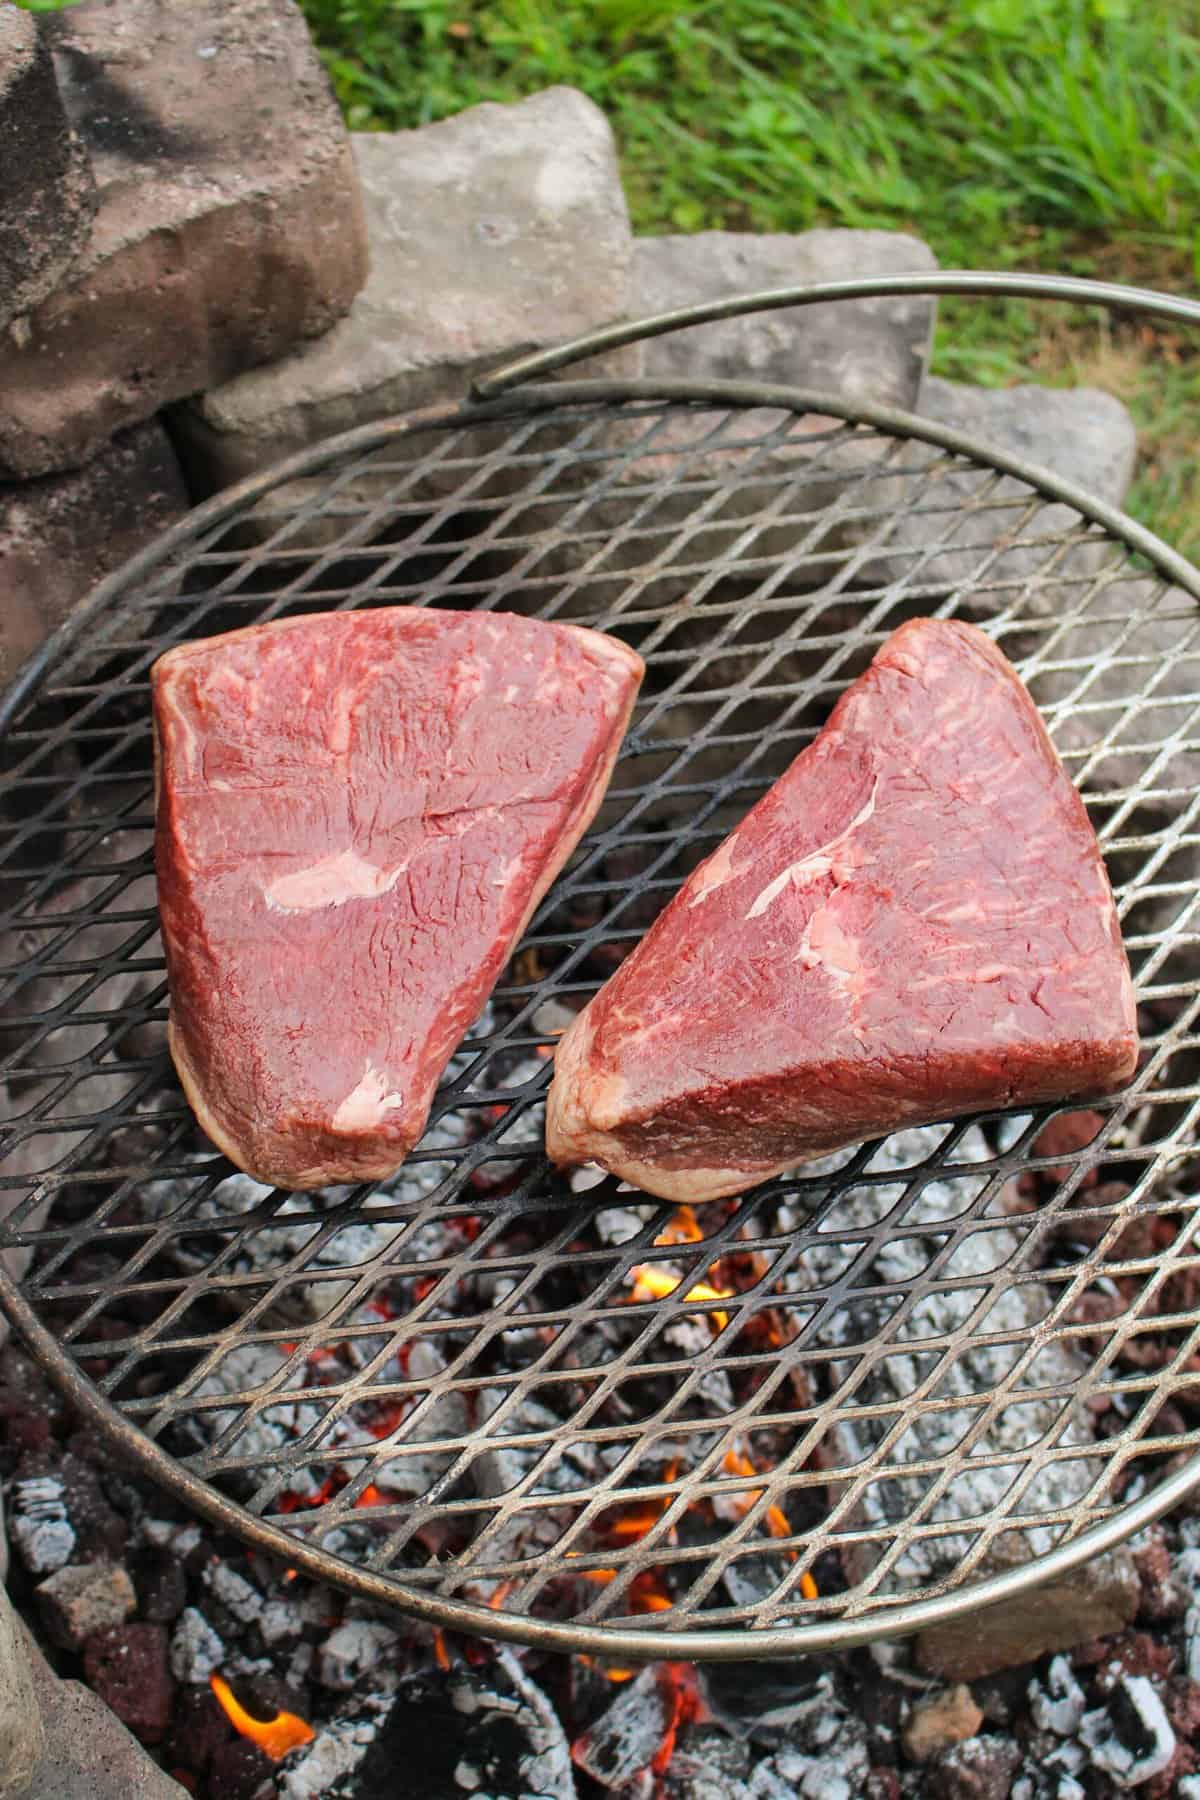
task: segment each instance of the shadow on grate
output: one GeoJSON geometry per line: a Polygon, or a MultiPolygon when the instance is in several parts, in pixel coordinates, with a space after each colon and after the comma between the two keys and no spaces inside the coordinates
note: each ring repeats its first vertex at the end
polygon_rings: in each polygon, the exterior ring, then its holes
{"type": "Polygon", "coordinates": [[[693,402],[525,396],[439,420],[371,427],[217,498],[101,590],[6,700],[0,995],[4,1092],[0,1297],[72,1397],[194,1504],[331,1578],[448,1622],[577,1647],[676,1631],[696,1655],[837,1644],[864,1625],[894,1633],[919,1603],[962,1594],[1005,1569],[1033,1579],[1046,1557],[1117,1514],[1128,1521],[1200,1441],[1200,1279],[1192,1157],[1198,1082],[1200,619],[1145,537],[1067,505],[1048,479],[1018,474],[899,414],[843,422],[833,401],[741,405],[708,390],[693,402]],[[539,1150],[553,1041],[695,865],[789,763],[896,624],[923,613],[982,622],[1022,670],[1104,843],[1138,989],[1145,1055],[1129,1092],[1081,1112],[991,1116],[899,1133],[696,1212],[549,1170],[539,1150]],[[422,1146],[386,1186],[289,1195],[241,1176],[200,1137],[170,1070],[153,876],[148,667],[171,643],[304,610],[413,603],[526,611],[598,625],[641,651],[648,679],[607,801],[449,1069],[422,1146]]]}

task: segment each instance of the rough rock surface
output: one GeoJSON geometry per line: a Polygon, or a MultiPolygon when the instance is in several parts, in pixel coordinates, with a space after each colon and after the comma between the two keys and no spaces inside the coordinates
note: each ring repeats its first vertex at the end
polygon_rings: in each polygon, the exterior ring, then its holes
{"type": "Polygon", "coordinates": [[[1083,769],[1088,791],[1123,789],[1144,781],[1150,794],[1142,804],[1153,814],[1175,814],[1182,802],[1177,789],[1193,790],[1200,779],[1196,694],[1200,685],[1200,606],[1189,594],[1146,575],[1118,575],[1091,590],[1078,589],[1078,611],[1072,615],[1060,606],[1051,634],[1030,635],[1029,685],[1070,767],[1083,769]],[[1160,753],[1158,746],[1177,740],[1160,753]]]}
{"type": "Polygon", "coordinates": [[[1054,1581],[1040,1584],[1034,1592],[926,1629],[915,1640],[916,1661],[921,1669],[954,1680],[971,1681],[999,1670],[1023,1665],[1046,1653],[1066,1649],[1120,1630],[1136,1613],[1140,1588],[1131,1553],[1123,1547],[1086,1563],[1054,1581]]]}
{"type": "MultiPolygon", "coordinates": [[[[871,448],[839,435],[839,421],[821,414],[790,415],[775,409],[676,413],[664,421],[616,420],[588,438],[589,461],[570,464],[539,488],[538,500],[505,527],[511,535],[541,533],[546,547],[536,558],[517,551],[520,578],[512,604],[531,609],[552,601],[559,616],[603,619],[634,588],[633,606],[709,602],[722,591],[721,563],[733,551],[743,560],[794,559],[804,545],[806,561],[788,571],[788,588],[815,587],[828,576],[828,565],[813,561],[813,514],[846,491],[871,448]],[[598,490],[581,504],[582,482],[598,490]],[[649,488],[670,481],[649,505],[649,488]],[[599,449],[613,461],[595,461],[599,449]]],[[[935,314],[935,300],[926,296],[776,311],[696,327],[645,341],[646,377],[701,381],[737,378],[827,390],[849,402],[914,408],[928,356],[935,314]]],[[[640,240],[635,248],[629,310],[636,317],[734,293],[863,275],[931,271],[937,264],[927,244],[905,234],[828,230],[791,237],[717,233],[640,240]]],[[[708,618],[684,627],[706,643],[721,622],[708,618]]],[[[501,578],[507,573],[502,547],[493,560],[501,578]]],[[[790,615],[779,613],[779,635],[785,634],[790,615]]]]}
{"type": "Polygon", "coordinates": [[[923,1699],[915,1705],[903,1731],[902,1738],[905,1754],[914,1762],[925,1762],[937,1753],[974,1736],[983,1722],[983,1715],[966,1684],[960,1683],[923,1699]]]}
{"type": "MultiPolygon", "coordinates": [[[[883,297],[774,310],[689,328],[647,341],[644,354],[646,375],[665,378],[737,380],[784,384],[826,391],[850,402],[911,408],[920,390],[931,348],[935,313],[933,297],[883,297]]],[[[639,239],[635,246],[630,311],[637,317],[762,289],[812,284],[877,275],[934,270],[937,261],[926,244],[910,236],[879,231],[822,229],[796,235],[711,232],[639,239]]]]}
{"type": "Polygon", "coordinates": [[[0,199],[0,329],[46,296],[64,275],[86,243],[97,199],[88,154],[69,124],[59,94],[48,44],[32,15],[11,4],[0,7],[0,169],[4,170],[0,199]]]}
{"type": "MultiPolygon", "coordinates": [[[[560,86],[510,106],[480,105],[448,120],[407,133],[355,135],[354,151],[365,195],[371,258],[371,277],[348,317],[321,341],[207,394],[178,415],[178,429],[199,482],[215,488],[333,433],[386,416],[465,397],[472,376],[514,355],[571,338],[622,316],[627,307],[631,236],[611,130],[601,111],[578,92],[560,86]]],[[[605,366],[637,372],[638,358],[622,351],[605,366]]]]}
{"type": "Polygon", "coordinates": [[[130,1575],[123,1565],[99,1561],[61,1567],[38,1586],[37,1600],[47,1632],[53,1642],[78,1650],[94,1632],[127,1620],[136,1611],[137,1597],[130,1575]]]}
{"type": "MultiPolygon", "coordinates": [[[[970,617],[991,616],[1026,584],[1023,609],[1054,614],[1060,602],[1056,585],[1066,573],[1088,575],[1112,554],[1107,546],[1079,545],[1056,554],[1045,541],[1078,524],[1079,516],[1068,506],[1047,503],[1026,519],[1024,505],[1013,506],[1013,498],[1028,496],[1025,485],[1010,477],[996,478],[973,467],[948,468],[918,485],[913,472],[947,463],[946,452],[913,440],[892,460],[890,473],[864,483],[857,499],[862,505],[896,513],[883,548],[871,556],[866,573],[873,580],[905,579],[923,592],[985,579],[987,585],[970,617]],[[1051,581],[1041,595],[1036,577],[1051,581]],[[1008,536],[1019,536],[1020,542],[1008,547],[1008,536]]],[[[996,449],[1046,469],[1110,504],[1120,504],[1133,477],[1137,446],[1135,426],[1126,408],[1112,396],[1092,389],[1056,390],[1033,385],[991,390],[930,377],[924,384],[918,409],[922,416],[996,449]]]]}
{"type": "Polygon", "coordinates": [[[36,1700],[27,1637],[4,1591],[0,1585],[0,1800],[23,1794],[45,1747],[45,1732],[36,1700]]]}
{"type": "Polygon", "coordinates": [[[348,139],[300,10],[291,0],[203,0],[185,7],[148,0],[83,0],[47,25],[66,107],[91,156],[100,199],[90,240],[66,282],[29,313],[23,331],[0,344],[0,470],[23,477],[79,465],[119,428],[147,418],[166,402],[212,386],[325,330],[346,311],[366,276],[366,247],[359,195],[348,139]]]}
{"type": "Polygon", "coordinates": [[[19,1800],[186,1800],[186,1790],[162,1771],[103,1701],[78,1681],[58,1679],[36,1649],[32,1653],[34,1687],[45,1728],[45,1748],[35,1768],[28,1792],[20,1794],[19,1800]]]}
{"type": "Polygon", "coordinates": [[[1013,1741],[985,1734],[971,1737],[939,1753],[928,1766],[927,1777],[931,1800],[1008,1800],[1013,1780],[1021,1761],[1020,1749],[1013,1741]]]}
{"type": "Polygon", "coordinates": [[[185,513],[189,500],[180,469],[162,424],[153,420],[119,434],[82,468],[28,482],[0,482],[0,585],[5,601],[0,611],[0,684],[6,683],[25,659],[97,583],[185,513]]]}

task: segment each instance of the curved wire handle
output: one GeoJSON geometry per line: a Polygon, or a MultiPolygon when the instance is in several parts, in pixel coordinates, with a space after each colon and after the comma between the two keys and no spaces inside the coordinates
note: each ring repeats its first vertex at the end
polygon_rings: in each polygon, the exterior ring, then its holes
{"type": "Polygon", "coordinates": [[[1071,277],[999,272],[944,271],[933,274],[901,274],[739,294],[610,326],[552,349],[527,355],[475,380],[470,391],[474,400],[489,400],[524,382],[593,355],[687,327],[779,308],[872,297],[955,294],[1028,298],[1098,305],[1200,325],[1200,302],[1120,284],[1071,277]]]}

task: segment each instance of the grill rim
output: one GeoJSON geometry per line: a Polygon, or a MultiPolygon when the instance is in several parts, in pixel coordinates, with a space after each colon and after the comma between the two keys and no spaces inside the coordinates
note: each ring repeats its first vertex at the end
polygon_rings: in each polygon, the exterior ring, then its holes
{"type": "Polygon", "coordinates": [[[311,475],[343,456],[373,452],[389,442],[419,432],[486,423],[575,403],[656,401],[772,408],[803,414],[823,413],[849,425],[864,424],[882,433],[911,438],[985,464],[1028,484],[1050,501],[1068,505],[1156,565],[1158,571],[1200,603],[1200,569],[1129,515],[1053,472],[965,433],[900,409],[872,406],[822,392],[787,385],[713,380],[644,379],[555,381],[508,389],[496,400],[450,402],[373,422],[320,441],[217,493],[116,569],[70,609],[58,627],[26,661],[0,696],[0,733],[7,729],[16,708],[30,696],[39,678],[62,651],[73,643],[80,629],[120,591],[164,563],[189,539],[288,481],[311,475]]]}
{"type": "Polygon", "coordinates": [[[56,1355],[56,1341],[6,1276],[0,1271],[0,1299],[39,1362],[69,1402],[99,1427],[166,1489],[222,1529],[327,1583],[332,1578],[349,1590],[433,1626],[546,1650],[653,1661],[744,1661],[842,1651],[912,1634],[1015,1598],[1115,1548],[1163,1516],[1200,1486],[1200,1452],[1134,1503],[1126,1504],[1064,1545],[1005,1572],[917,1602],[881,1599],[874,1610],[859,1619],[787,1628],[668,1631],[649,1623],[645,1629],[571,1624],[508,1613],[471,1602],[447,1600],[410,1589],[323,1549],[314,1549],[242,1507],[187,1470],[105,1401],[75,1364],[56,1355]]]}
{"type": "MultiPolygon", "coordinates": [[[[735,1661],[842,1650],[905,1635],[1014,1599],[1120,1545],[1177,1505],[1200,1485],[1200,1452],[1144,1494],[1070,1540],[1014,1568],[913,1602],[901,1595],[876,1597],[869,1612],[856,1618],[785,1627],[673,1630],[566,1623],[509,1613],[465,1600],[443,1599],[313,1547],[259,1517],[191,1473],[105,1399],[42,1323],[6,1269],[0,1263],[0,1306],[52,1381],[81,1415],[95,1423],[161,1486],[213,1523],[310,1574],[434,1626],[548,1650],[590,1652],[642,1660],[735,1661]]],[[[606,380],[550,383],[507,389],[499,400],[455,402],[370,423],[309,447],[214,495],[107,577],[73,609],[0,695],[0,733],[95,614],[200,534],[287,481],[313,474],[347,455],[368,453],[411,434],[506,420],[589,402],[655,402],[777,408],[798,414],[815,413],[926,443],[1021,480],[1049,501],[1063,503],[1152,564],[1154,571],[1200,603],[1200,570],[1137,521],[1054,473],[958,431],[897,409],[871,407],[813,390],[738,381],[606,380]]]]}

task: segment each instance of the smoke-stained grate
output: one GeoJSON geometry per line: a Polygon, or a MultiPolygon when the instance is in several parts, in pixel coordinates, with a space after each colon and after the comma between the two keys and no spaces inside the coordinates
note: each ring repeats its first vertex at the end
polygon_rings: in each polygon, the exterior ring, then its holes
{"type": "Polygon", "coordinates": [[[1094,1526],[1131,1530],[1200,1439],[1200,1270],[1191,1161],[1197,1104],[1200,823],[1200,578],[1135,526],[932,426],[784,391],[716,387],[671,399],[578,384],[352,434],[211,502],[95,594],[6,697],[0,982],[7,1098],[0,1298],[72,1398],[196,1507],[337,1581],[452,1625],[572,1647],[679,1654],[752,1655],[889,1633],[1041,1576],[1094,1526]],[[616,1187],[569,1185],[540,1156],[541,1108],[554,1038],[692,868],[796,754],[895,625],[921,613],[980,621],[1022,671],[1086,800],[1109,861],[1138,990],[1145,1056],[1130,1091],[1077,1115],[1059,1109],[904,1132],[692,1214],[616,1187]],[[425,1141],[392,1184],[312,1196],[265,1190],[236,1173],[199,1138],[162,1044],[166,996],[153,889],[148,667],[171,643],[304,610],[410,603],[517,610],[589,623],[625,639],[647,659],[647,681],[604,810],[537,915],[485,1015],[448,1070],[425,1141]]]}

